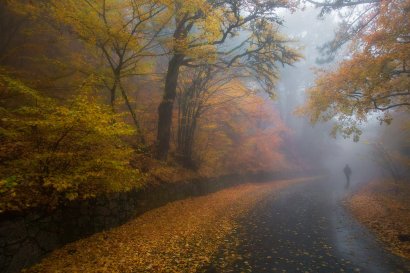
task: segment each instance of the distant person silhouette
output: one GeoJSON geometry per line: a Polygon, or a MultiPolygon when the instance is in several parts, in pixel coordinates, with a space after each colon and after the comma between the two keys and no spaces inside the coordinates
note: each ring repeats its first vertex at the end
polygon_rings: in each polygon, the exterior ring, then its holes
{"type": "Polygon", "coordinates": [[[346,183],[345,188],[348,189],[350,185],[350,177],[352,173],[352,171],[348,164],[347,163],[343,170],[344,173],[346,177],[346,183]]]}

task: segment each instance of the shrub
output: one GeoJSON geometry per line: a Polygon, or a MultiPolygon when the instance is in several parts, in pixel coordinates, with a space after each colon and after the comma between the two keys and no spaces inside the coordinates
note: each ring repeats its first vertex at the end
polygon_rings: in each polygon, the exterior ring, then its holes
{"type": "Polygon", "coordinates": [[[113,113],[111,109],[98,102],[98,98],[92,96],[93,86],[89,81],[79,89],[78,95],[63,105],[51,98],[43,96],[20,81],[0,71],[0,212],[25,209],[40,206],[55,207],[59,204],[68,200],[89,198],[102,193],[125,191],[140,185],[142,176],[139,171],[130,167],[129,162],[133,150],[123,142],[121,137],[133,134],[132,128],[120,120],[118,115],[113,113]]]}

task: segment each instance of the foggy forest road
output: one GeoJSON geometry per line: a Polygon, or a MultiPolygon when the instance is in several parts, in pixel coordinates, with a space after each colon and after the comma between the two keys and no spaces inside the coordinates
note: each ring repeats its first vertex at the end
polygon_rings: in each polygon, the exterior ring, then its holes
{"type": "Polygon", "coordinates": [[[333,185],[323,178],[315,181],[294,185],[285,189],[276,195],[270,195],[256,206],[247,216],[241,219],[241,226],[230,240],[237,242],[233,248],[226,247],[221,249],[218,260],[208,268],[208,272],[373,272],[410,272],[409,262],[386,252],[370,233],[351,218],[347,211],[342,207],[342,199],[346,195],[342,185],[333,185]],[[232,262],[226,263],[227,256],[237,257],[232,262]]]}

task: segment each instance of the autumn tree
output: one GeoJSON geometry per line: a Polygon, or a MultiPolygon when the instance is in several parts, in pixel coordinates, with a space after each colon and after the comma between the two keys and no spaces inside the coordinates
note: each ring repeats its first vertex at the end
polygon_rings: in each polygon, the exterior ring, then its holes
{"type": "Polygon", "coordinates": [[[246,77],[237,71],[231,71],[224,69],[220,69],[211,65],[203,66],[192,68],[182,69],[180,80],[178,85],[177,100],[178,117],[177,120],[177,138],[176,153],[178,158],[186,167],[197,168],[199,163],[194,157],[194,144],[199,120],[207,111],[211,111],[226,104],[232,103],[236,100],[239,100],[246,96],[249,96],[253,92],[248,88],[246,88],[240,80],[246,77]]]}
{"type": "Polygon", "coordinates": [[[239,171],[245,173],[259,173],[277,171],[283,171],[290,167],[283,149],[284,140],[289,136],[289,130],[280,118],[277,112],[268,101],[254,95],[245,98],[239,102],[241,112],[236,113],[236,118],[226,123],[226,129],[234,143],[230,146],[229,153],[227,153],[224,161],[227,169],[232,172],[239,171]]]}
{"type": "Polygon", "coordinates": [[[344,6],[358,7],[354,4],[369,4],[361,6],[361,13],[357,14],[356,25],[347,37],[351,40],[351,55],[340,63],[337,68],[329,71],[319,71],[316,81],[314,86],[308,90],[308,100],[302,112],[308,115],[313,123],[320,121],[338,120],[333,130],[333,134],[341,133],[345,136],[353,135],[353,139],[357,141],[361,132],[359,124],[366,121],[369,115],[376,115],[380,122],[390,123],[393,111],[410,111],[410,71],[408,67],[410,60],[410,20],[409,22],[410,1],[394,0],[392,1],[337,1],[331,6],[329,1],[325,2],[326,7],[338,7],[336,2],[344,6]]]}
{"type": "Polygon", "coordinates": [[[198,121],[198,129],[195,141],[195,156],[200,163],[199,172],[204,175],[239,173],[255,173],[285,170],[289,165],[283,149],[284,139],[289,138],[290,131],[283,122],[275,108],[274,102],[254,92],[250,92],[239,82],[235,80],[228,84],[223,92],[216,93],[210,100],[212,111],[205,112],[198,121]],[[219,104],[225,100],[226,103],[219,104]]]}
{"type": "Polygon", "coordinates": [[[89,0],[73,1],[52,1],[51,8],[57,21],[63,24],[63,27],[67,27],[85,43],[89,52],[94,52],[102,58],[103,66],[97,69],[102,81],[109,92],[111,108],[115,108],[117,93],[119,91],[138,131],[139,140],[144,143],[144,138],[142,134],[139,121],[131,101],[124,81],[137,76],[148,75],[152,72],[154,63],[151,59],[157,55],[155,51],[158,44],[157,38],[164,26],[168,21],[167,17],[162,16],[166,8],[160,1],[132,0],[121,1],[117,0],[89,0]]]}
{"type": "Polygon", "coordinates": [[[337,54],[344,45],[348,43],[373,22],[377,16],[380,2],[380,0],[357,0],[353,1],[347,0],[305,0],[305,2],[313,4],[320,9],[320,13],[318,17],[321,18],[331,13],[337,13],[338,19],[341,20],[338,27],[335,32],[334,38],[320,46],[318,48],[322,55],[317,61],[319,63],[327,63],[332,61],[336,58],[337,54]]]}
{"type": "Polygon", "coordinates": [[[206,103],[205,94],[208,90],[207,86],[211,79],[211,67],[203,67],[202,69],[198,69],[192,73],[188,70],[180,82],[177,94],[178,117],[177,120],[178,124],[177,131],[177,140],[176,153],[179,160],[187,167],[194,168],[196,164],[194,163],[193,156],[193,148],[198,119],[199,119],[204,106],[206,103]]]}
{"type": "Polygon", "coordinates": [[[90,79],[79,87],[78,95],[71,99],[67,106],[61,105],[54,99],[42,95],[36,90],[31,88],[21,81],[12,77],[4,70],[0,70],[0,112],[2,117],[0,121],[0,191],[0,212],[15,210],[23,210],[34,207],[42,206],[53,208],[66,201],[78,198],[82,199],[109,192],[124,191],[138,186],[141,182],[142,175],[135,169],[130,167],[129,163],[133,150],[123,142],[122,137],[134,133],[132,128],[124,123],[106,106],[98,102],[98,98],[93,96],[94,80],[90,79]]]}
{"type": "Polygon", "coordinates": [[[134,136],[135,131],[122,121],[123,115],[115,114],[103,101],[101,81],[108,77],[103,65],[97,65],[96,51],[85,47],[83,42],[73,35],[73,30],[53,17],[52,1],[37,1],[12,0],[0,2],[0,27],[2,35],[0,42],[0,206],[0,212],[29,209],[37,206],[53,208],[64,202],[78,198],[82,199],[105,193],[128,190],[139,186],[143,176],[138,169],[130,167],[130,160],[134,152],[123,139],[134,136]]]}
{"type": "Polygon", "coordinates": [[[167,3],[167,7],[172,13],[173,19],[166,31],[171,33],[170,38],[165,41],[166,47],[169,53],[169,60],[166,73],[163,99],[158,109],[157,158],[166,159],[169,149],[173,107],[177,91],[180,68],[184,66],[193,67],[209,64],[227,68],[240,66],[247,69],[249,73],[254,76],[267,92],[271,93],[276,79],[276,67],[278,63],[289,64],[293,62],[298,58],[297,54],[286,46],[287,39],[279,35],[278,29],[282,21],[276,12],[276,8],[290,8],[291,6],[288,1],[274,1],[270,0],[258,1],[234,1],[230,0],[216,1],[207,1],[203,0],[187,1],[174,0],[167,3]],[[234,37],[239,35],[239,39],[235,40],[234,37]]]}

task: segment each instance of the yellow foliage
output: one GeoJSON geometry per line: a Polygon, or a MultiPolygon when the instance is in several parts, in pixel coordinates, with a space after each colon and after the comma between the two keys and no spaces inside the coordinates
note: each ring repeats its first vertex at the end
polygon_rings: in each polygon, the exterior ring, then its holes
{"type": "Polygon", "coordinates": [[[119,120],[119,116],[112,113],[109,108],[98,103],[98,98],[91,97],[92,81],[87,82],[79,89],[79,94],[75,97],[65,106],[59,105],[56,101],[41,95],[21,82],[12,78],[3,72],[0,76],[0,93],[6,95],[9,99],[1,101],[0,108],[5,115],[0,122],[0,139],[1,143],[0,158],[3,163],[0,167],[0,211],[11,210],[20,210],[41,205],[54,207],[66,199],[85,198],[107,192],[128,190],[139,185],[142,177],[138,170],[131,169],[129,165],[132,150],[121,141],[121,136],[130,135],[134,132],[130,127],[119,120]]]}

